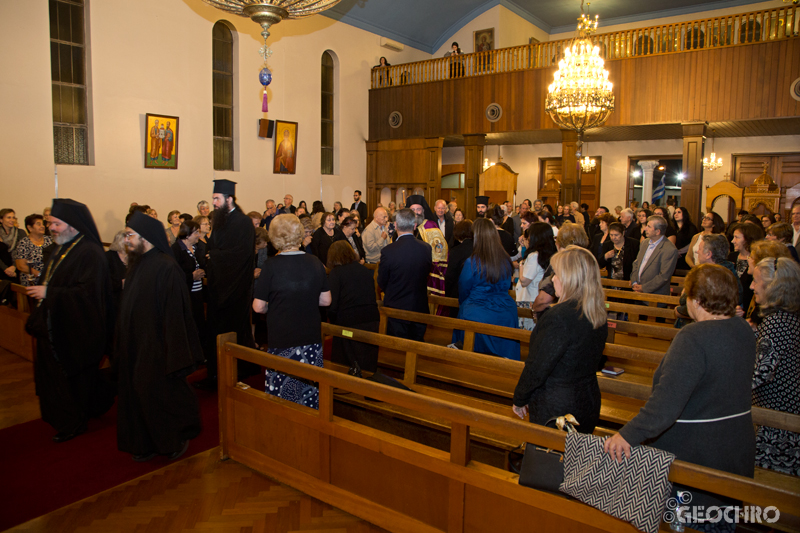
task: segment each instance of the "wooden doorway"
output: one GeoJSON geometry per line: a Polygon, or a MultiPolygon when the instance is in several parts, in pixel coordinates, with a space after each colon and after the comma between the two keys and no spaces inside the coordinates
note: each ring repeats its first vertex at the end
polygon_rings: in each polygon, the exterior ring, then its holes
{"type": "MultiPolygon", "coordinates": [[[[563,175],[561,158],[540,158],[539,187],[538,198],[557,209],[560,202],[560,197],[554,193],[557,184],[551,180],[555,180],[559,185],[559,191],[563,175]]],[[[588,213],[594,213],[599,206],[601,179],[602,157],[591,156],[596,162],[596,168],[590,172],[581,172],[581,180],[580,203],[588,204],[588,213]]]]}
{"type": "Polygon", "coordinates": [[[441,194],[440,198],[449,203],[455,201],[459,207],[463,210],[466,205],[466,190],[464,187],[465,165],[442,165],[442,173],[440,181],[441,185],[441,194]]]}

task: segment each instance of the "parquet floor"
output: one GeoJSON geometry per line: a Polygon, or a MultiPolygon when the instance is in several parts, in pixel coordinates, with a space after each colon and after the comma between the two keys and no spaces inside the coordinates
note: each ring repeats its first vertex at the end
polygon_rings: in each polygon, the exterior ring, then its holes
{"type": "Polygon", "coordinates": [[[33,364],[17,355],[0,348],[0,429],[5,428],[39,418],[40,416],[38,400],[35,394],[33,374],[33,364]]]}
{"type": "Polygon", "coordinates": [[[383,530],[288,487],[273,481],[233,461],[219,461],[219,448],[214,448],[138,479],[35,519],[10,530],[14,532],[57,532],[61,533],[120,532],[142,533],[149,532],[263,533],[301,531],[355,533],[377,533],[383,530]]]}
{"type": "MultiPolygon", "coordinates": [[[[213,448],[142,477],[52,512],[9,530],[15,532],[101,533],[120,532],[142,533],[149,532],[260,533],[279,533],[295,531],[341,533],[377,533],[383,530],[289,487],[280,484],[234,461],[219,461],[219,448],[213,448]]],[[[0,429],[38,418],[39,408],[34,389],[32,363],[0,348],[0,429]]]]}

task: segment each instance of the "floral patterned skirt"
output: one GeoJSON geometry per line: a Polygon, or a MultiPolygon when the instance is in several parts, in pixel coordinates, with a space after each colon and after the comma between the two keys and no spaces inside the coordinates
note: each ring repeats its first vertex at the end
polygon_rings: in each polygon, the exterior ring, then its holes
{"type": "MultiPolygon", "coordinates": [[[[265,373],[265,392],[272,395],[315,409],[319,409],[319,392],[317,387],[305,381],[294,378],[273,370],[267,369],[265,373]]],[[[268,353],[307,364],[311,364],[318,367],[323,367],[322,343],[279,349],[267,349],[268,353]]]]}

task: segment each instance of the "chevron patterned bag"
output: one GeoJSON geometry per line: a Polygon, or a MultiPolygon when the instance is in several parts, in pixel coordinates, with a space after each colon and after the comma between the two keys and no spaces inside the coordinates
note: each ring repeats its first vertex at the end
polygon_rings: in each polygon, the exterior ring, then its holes
{"type": "Polygon", "coordinates": [[[564,481],[560,486],[560,490],[602,511],[632,524],[639,530],[649,533],[657,533],[665,506],[672,490],[668,477],[669,469],[675,458],[674,454],[646,446],[631,446],[631,458],[617,463],[603,450],[604,438],[580,433],[570,433],[566,438],[564,461],[564,481]]]}

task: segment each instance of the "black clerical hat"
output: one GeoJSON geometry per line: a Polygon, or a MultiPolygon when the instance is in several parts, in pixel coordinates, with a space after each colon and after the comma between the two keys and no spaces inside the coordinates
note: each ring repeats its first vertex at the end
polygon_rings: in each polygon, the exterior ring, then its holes
{"type": "Polygon", "coordinates": [[[102,245],[99,234],[92,216],[86,205],[71,199],[54,199],[51,210],[51,216],[58,218],[74,228],[89,239],[99,245],[102,245]]]}
{"type": "Polygon", "coordinates": [[[424,219],[432,221],[436,221],[436,217],[435,215],[429,206],[424,196],[420,195],[412,195],[407,198],[406,203],[406,208],[410,208],[412,205],[417,204],[422,206],[424,211],[424,219]]]}
{"type": "Polygon", "coordinates": [[[128,222],[128,226],[149,242],[160,251],[173,257],[173,254],[167,239],[164,227],[159,221],[139,211],[135,211],[128,222]]]}
{"type": "Polygon", "coordinates": [[[489,197],[487,196],[476,196],[476,205],[484,205],[488,206],[489,204],[489,197]]]}
{"type": "Polygon", "coordinates": [[[230,180],[224,179],[218,179],[214,181],[214,188],[213,193],[224,194],[224,195],[233,196],[235,195],[235,187],[237,183],[230,180]]]}

